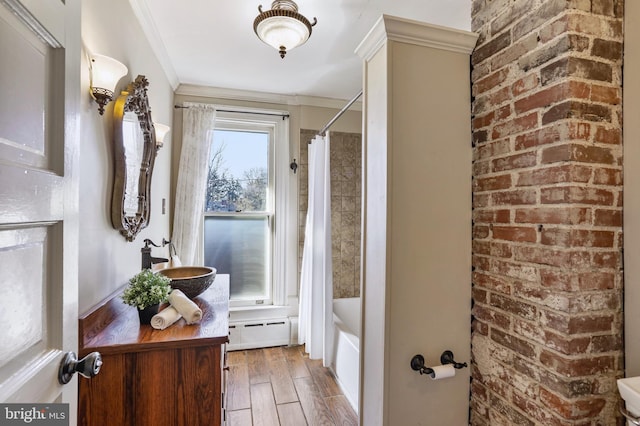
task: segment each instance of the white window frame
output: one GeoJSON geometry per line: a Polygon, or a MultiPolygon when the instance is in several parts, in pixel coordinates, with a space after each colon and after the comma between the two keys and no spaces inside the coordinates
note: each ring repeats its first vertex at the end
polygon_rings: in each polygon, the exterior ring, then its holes
{"type": "Polygon", "coordinates": [[[256,309],[261,310],[287,305],[287,283],[292,279],[290,271],[296,266],[296,251],[287,245],[288,235],[295,231],[296,206],[295,200],[291,198],[289,168],[290,147],[289,136],[289,120],[287,111],[260,110],[216,105],[216,121],[214,130],[227,130],[269,132],[270,138],[269,178],[267,200],[267,212],[253,212],[229,214],[205,212],[204,217],[229,215],[234,216],[262,217],[266,214],[269,218],[268,222],[272,240],[271,249],[270,282],[271,298],[262,300],[262,302],[250,301],[233,301],[229,303],[232,310],[256,309]]]}

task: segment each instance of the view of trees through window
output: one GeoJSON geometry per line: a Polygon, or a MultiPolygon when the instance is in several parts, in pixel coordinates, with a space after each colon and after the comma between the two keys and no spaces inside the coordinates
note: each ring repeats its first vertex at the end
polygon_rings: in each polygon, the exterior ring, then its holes
{"type": "Polygon", "coordinates": [[[222,130],[215,130],[213,144],[211,150],[205,202],[205,210],[211,212],[259,212],[267,210],[268,169],[268,149],[269,135],[265,133],[222,130]]]}

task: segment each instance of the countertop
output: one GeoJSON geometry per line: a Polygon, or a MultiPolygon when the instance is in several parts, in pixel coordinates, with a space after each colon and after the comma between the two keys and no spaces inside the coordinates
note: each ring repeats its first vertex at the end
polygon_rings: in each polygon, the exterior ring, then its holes
{"type": "Polygon", "coordinates": [[[229,275],[219,274],[215,279],[210,288],[192,300],[204,311],[202,319],[199,324],[187,325],[183,318],[163,330],[157,330],[148,325],[140,325],[137,309],[122,302],[119,291],[95,307],[91,311],[80,317],[79,324],[79,356],[82,357],[91,352],[98,351],[102,354],[108,354],[145,351],[165,348],[203,346],[228,342],[229,296],[229,275]]]}

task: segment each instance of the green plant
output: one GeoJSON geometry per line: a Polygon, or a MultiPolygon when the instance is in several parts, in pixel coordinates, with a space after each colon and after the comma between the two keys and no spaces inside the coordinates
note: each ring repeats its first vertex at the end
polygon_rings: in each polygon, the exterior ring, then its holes
{"type": "Polygon", "coordinates": [[[122,294],[122,299],[124,303],[136,307],[141,310],[147,307],[167,301],[171,288],[169,278],[160,274],[154,274],[150,269],[145,269],[130,279],[129,284],[122,294]]]}

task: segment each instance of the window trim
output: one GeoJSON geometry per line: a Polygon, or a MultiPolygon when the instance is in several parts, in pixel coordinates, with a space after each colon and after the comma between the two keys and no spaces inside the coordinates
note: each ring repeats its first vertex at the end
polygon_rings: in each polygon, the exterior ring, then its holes
{"type": "MultiPolygon", "coordinates": [[[[269,306],[275,307],[287,305],[290,282],[296,279],[297,261],[297,251],[294,244],[289,241],[291,235],[296,235],[297,217],[296,203],[292,193],[291,174],[289,168],[290,147],[289,132],[290,121],[287,111],[281,111],[232,107],[224,105],[215,105],[216,109],[227,110],[217,112],[214,130],[244,130],[251,131],[271,129],[270,154],[269,163],[273,173],[269,174],[267,212],[243,212],[230,214],[235,216],[248,215],[269,216],[268,223],[272,233],[270,276],[271,299],[263,304],[239,301],[229,302],[232,308],[246,309],[253,307],[263,309],[269,306]],[[277,115],[269,116],[264,113],[277,115]]],[[[214,216],[230,215],[229,213],[203,212],[203,226],[205,217],[214,216]]]]}

